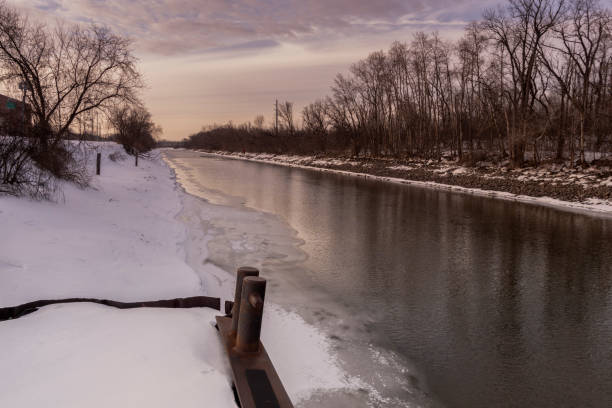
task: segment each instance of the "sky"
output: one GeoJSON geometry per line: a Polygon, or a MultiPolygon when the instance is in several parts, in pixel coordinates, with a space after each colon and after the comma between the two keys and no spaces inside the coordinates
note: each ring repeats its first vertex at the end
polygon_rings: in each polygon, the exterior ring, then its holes
{"type": "Polygon", "coordinates": [[[416,31],[436,32],[448,39],[459,37],[468,22],[479,19],[485,8],[494,7],[503,0],[186,0],[7,0],[12,4],[37,17],[83,24],[95,23],[108,26],[115,31],[132,39],[135,54],[140,60],[139,66],[147,84],[142,96],[154,119],[163,129],[163,139],[179,140],[199,131],[204,126],[229,122],[238,123],[252,121],[257,114],[264,115],[267,125],[272,124],[275,100],[294,102],[296,115],[307,104],[328,94],[336,74],[347,71],[350,65],[374,51],[388,49],[393,41],[410,42],[416,31]]]}

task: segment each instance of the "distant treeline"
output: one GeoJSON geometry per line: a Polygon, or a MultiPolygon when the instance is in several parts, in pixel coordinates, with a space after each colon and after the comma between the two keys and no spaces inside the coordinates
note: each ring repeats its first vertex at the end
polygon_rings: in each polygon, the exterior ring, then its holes
{"type": "Polygon", "coordinates": [[[612,14],[595,0],[509,0],[505,7],[484,12],[482,20],[468,25],[461,39],[454,42],[445,41],[436,33],[416,33],[409,43],[394,42],[387,52],[379,51],[352,65],[348,75],[337,74],[330,95],[303,108],[301,126],[295,126],[292,102],[279,104],[279,125],[264,129],[262,116],[258,116],[253,124],[215,126],[205,129],[183,141],[186,147],[226,150],[304,153],[349,152],[354,155],[439,158],[448,155],[461,159],[466,155],[484,154],[490,158],[507,158],[519,167],[527,159],[536,164],[545,159],[571,159],[572,163],[585,163],[589,150],[608,154],[612,149],[612,14]]]}
{"type": "Polygon", "coordinates": [[[347,151],[350,147],[349,139],[332,129],[324,133],[315,133],[302,128],[290,132],[284,129],[279,129],[278,134],[272,129],[258,128],[245,124],[235,126],[230,123],[225,125],[212,127],[201,131],[184,140],[180,145],[189,148],[200,148],[210,150],[219,150],[241,152],[257,152],[302,154],[325,153],[338,153],[347,151]]]}

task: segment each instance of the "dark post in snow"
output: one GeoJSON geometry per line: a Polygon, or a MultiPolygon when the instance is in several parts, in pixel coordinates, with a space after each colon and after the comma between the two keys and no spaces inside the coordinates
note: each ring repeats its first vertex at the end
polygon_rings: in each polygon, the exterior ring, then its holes
{"type": "Polygon", "coordinates": [[[266,284],[266,280],[260,277],[250,276],[243,279],[242,291],[240,303],[240,318],[238,322],[238,327],[235,346],[236,350],[243,352],[255,352],[259,351],[260,336],[263,312],[266,284]]]}
{"type": "Polygon", "coordinates": [[[237,272],[235,294],[234,299],[234,303],[232,311],[232,319],[231,334],[236,335],[238,328],[238,322],[240,313],[241,299],[243,285],[243,281],[245,278],[250,276],[255,277],[259,276],[259,272],[258,269],[251,267],[246,266],[238,268],[237,272]]]}
{"type": "Polygon", "coordinates": [[[101,153],[97,153],[96,158],[96,175],[100,175],[101,163],[101,153]]]}
{"type": "Polygon", "coordinates": [[[136,152],[135,157],[135,166],[138,167],[138,152],[136,152]]]}

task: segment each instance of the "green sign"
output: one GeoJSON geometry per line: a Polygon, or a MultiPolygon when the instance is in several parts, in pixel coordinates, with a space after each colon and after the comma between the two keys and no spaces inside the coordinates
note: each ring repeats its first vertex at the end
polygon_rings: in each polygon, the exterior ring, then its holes
{"type": "Polygon", "coordinates": [[[7,101],[7,106],[6,104],[7,109],[16,109],[16,105],[14,101],[9,101],[11,100],[7,101]]]}

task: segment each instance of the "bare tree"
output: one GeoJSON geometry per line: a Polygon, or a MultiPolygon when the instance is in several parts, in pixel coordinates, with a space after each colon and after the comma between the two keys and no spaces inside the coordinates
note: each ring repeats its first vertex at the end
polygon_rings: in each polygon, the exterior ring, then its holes
{"type": "Polygon", "coordinates": [[[281,126],[287,131],[291,134],[293,134],[295,130],[294,120],[293,113],[293,102],[286,101],[279,104],[278,113],[281,120],[281,126]]]}
{"type": "Polygon", "coordinates": [[[30,156],[31,145],[28,138],[5,136],[0,138],[0,194],[8,194],[16,196],[24,194],[36,199],[48,199],[52,197],[56,187],[55,179],[51,174],[33,165],[30,156]]]}
{"type": "Polygon", "coordinates": [[[363,147],[362,131],[365,127],[366,117],[363,105],[359,98],[358,91],[358,87],[354,79],[338,74],[335,79],[332,89],[333,97],[328,98],[328,113],[331,124],[335,131],[346,136],[352,146],[352,152],[354,156],[359,156],[363,147]]]}
{"type": "Polygon", "coordinates": [[[596,0],[571,0],[570,7],[560,24],[553,29],[555,36],[546,46],[551,52],[541,52],[542,60],[550,72],[556,79],[563,93],[568,97],[579,116],[579,147],[581,163],[585,163],[585,124],[588,117],[596,67],[600,62],[598,58],[608,32],[610,17],[599,5],[596,0]],[[559,57],[562,61],[562,65],[566,65],[573,74],[569,76],[563,74],[563,70],[555,62],[559,57]]]}
{"type": "Polygon", "coordinates": [[[564,0],[510,0],[505,9],[489,10],[485,12],[483,26],[489,33],[493,41],[504,48],[509,60],[509,71],[508,92],[505,93],[509,101],[510,112],[507,112],[509,125],[509,143],[511,147],[511,156],[514,164],[519,166],[523,164],[525,148],[527,143],[529,123],[534,102],[535,91],[534,87],[539,53],[545,36],[557,23],[562,13],[564,0]]]}
{"type": "Polygon", "coordinates": [[[483,90],[485,85],[483,74],[485,64],[483,55],[487,48],[486,39],[479,25],[471,22],[466,28],[464,35],[457,44],[458,64],[456,71],[458,83],[457,94],[455,100],[455,111],[457,127],[456,133],[458,142],[458,155],[461,159],[464,129],[470,142],[470,150],[474,149],[474,138],[478,144],[482,142],[482,136],[488,133],[490,138],[490,147],[494,148],[493,137],[494,133],[486,118],[487,105],[484,101],[485,96],[483,90]]]}
{"type": "Polygon", "coordinates": [[[134,102],[136,98],[135,92],[143,86],[140,74],[136,71],[136,59],[132,54],[129,40],[114,34],[107,28],[92,25],[88,27],[59,25],[52,27],[30,20],[2,2],[0,8],[0,76],[14,86],[23,81],[29,90],[27,98],[34,119],[34,123],[41,150],[46,152],[50,140],[55,144],[67,134],[76,118],[85,113],[100,109],[106,109],[120,102],[134,102]]]}
{"type": "Polygon", "coordinates": [[[318,100],[306,106],[302,112],[303,126],[305,131],[316,137],[319,141],[319,145],[322,151],[326,151],[326,141],[328,130],[328,124],[329,122],[327,114],[327,104],[322,100],[318,100]]]}
{"type": "Polygon", "coordinates": [[[316,134],[326,134],[328,125],[327,114],[327,108],[325,102],[321,100],[318,100],[308,105],[303,109],[302,114],[304,126],[305,130],[312,132],[316,134]]]}
{"type": "Polygon", "coordinates": [[[132,107],[124,106],[113,108],[109,117],[111,123],[116,132],[115,138],[117,142],[123,145],[127,153],[133,155],[137,155],[148,151],[155,147],[157,136],[161,134],[161,128],[155,124],[152,120],[151,114],[142,106],[136,106],[132,107]]]}
{"type": "Polygon", "coordinates": [[[260,130],[263,128],[264,122],[265,120],[263,115],[257,115],[255,118],[253,123],[255,128],[260,130]]]}

